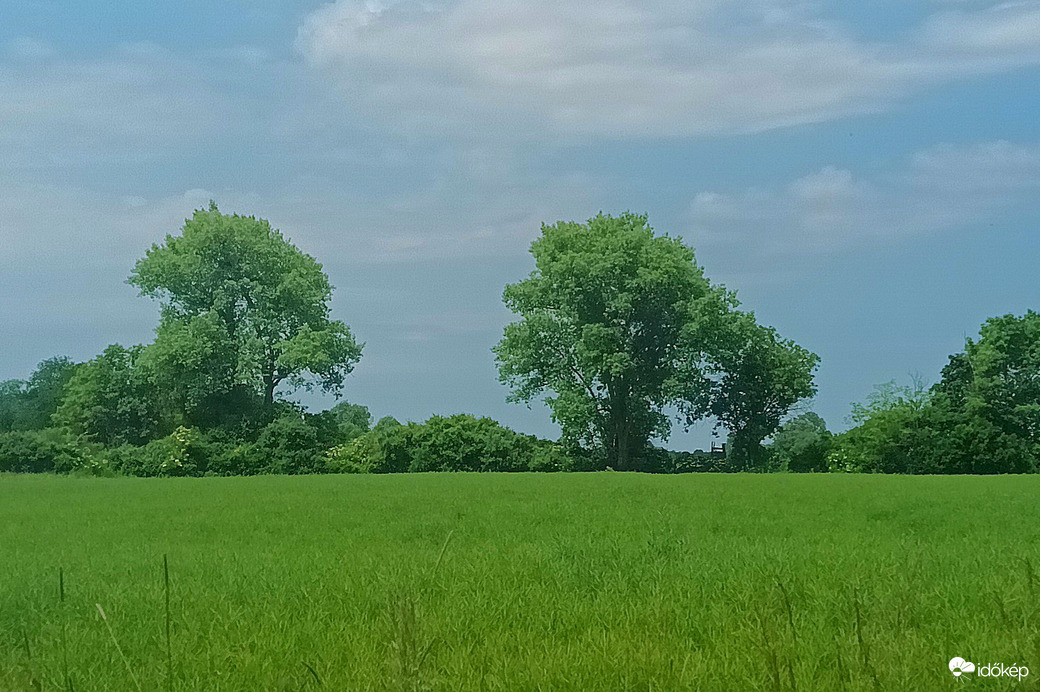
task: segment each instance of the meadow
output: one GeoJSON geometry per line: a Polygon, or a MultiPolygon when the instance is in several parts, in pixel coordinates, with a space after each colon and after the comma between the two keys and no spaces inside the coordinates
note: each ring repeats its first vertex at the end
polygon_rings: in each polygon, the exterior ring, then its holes
{"type": "Polygon", "coordinates": [[[0,476],[0,690],[746,690],[875,690],[962,689],[946,666],[952,657],[1030,667],[1028,679],[971,679],[981,689],[1036,689],[1040,676],[1040,479],[1033,477],[916,477],[861,475],[642,475],[605,472],[592,474],[439,474],[166,479],[0,476]]]}

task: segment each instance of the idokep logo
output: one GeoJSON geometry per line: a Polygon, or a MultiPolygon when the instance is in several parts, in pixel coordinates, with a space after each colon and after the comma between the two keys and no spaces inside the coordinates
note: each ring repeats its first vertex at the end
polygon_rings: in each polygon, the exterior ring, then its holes
{"type": "Polygon", "coordinates": [[[1016,678],[1020,681],[1029,674],[1029,668],[1015,664],[1010,666],[1000,663],[993,663],[977,665],[960,657],[954,657],[949,662],[949,669],[954,676],[959,677],[966,673],[975,673],[977,677],[983,678],[988,677],[1011,677],[1016,678]]]}

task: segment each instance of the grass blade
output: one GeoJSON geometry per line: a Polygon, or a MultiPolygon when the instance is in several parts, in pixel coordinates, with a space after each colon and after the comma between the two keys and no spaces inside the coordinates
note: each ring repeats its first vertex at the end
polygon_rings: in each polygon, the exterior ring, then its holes
{"type": "Polygon", "coordinates": [[[323,682],[318,674],[314,668],[305,661],[301,661],[302,664],[307,670],[311,675],[319,687],[323,687],[324,686],[323,682]]]}
{"type": "Polygon", "coordinates": [[[163,559],[164,592],[165,608],[165,639],[167,659],[167,688],[168,692],[172,691],[173,687],[173,671],[172,658],[171,635],[170,598],[170,587],[169,578],[168,559],[165,553],[163,559]]]}
{"type": "Polygon", "coordinates": [[[139,692],[143,692],[141,685],[133,671],[129,661],[125,655],[116,638],[113,630],[101,605],[95,604],[96,608],[108,631],[117,651],[122,659],[130,676],[139,692]]]}
{"type": "Polygon", "coordinates": [[[63,568],[59,566],[59,606],[61,613],[61,632],[62,668],[63,684],[68,692],[74,692],[73,684],[69,672],[67,638],[67,616],[65,604],[65,593],[63,568]]]}

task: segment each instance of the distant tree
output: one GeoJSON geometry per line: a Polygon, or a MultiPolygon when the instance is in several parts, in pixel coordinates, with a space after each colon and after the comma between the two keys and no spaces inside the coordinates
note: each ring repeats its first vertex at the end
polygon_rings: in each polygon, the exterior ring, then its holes
{"type": "Polygon", "coordinates": [[[774,331],[757,328],[751,315],[733,317],[736,297],[706,280],[692,250],[677,239],[655,235],[644,216],[627,213],[617,217],[600,214],[584,224],[562,222],[542,228],[542,235],[531,246],[536,268],[529,278],[505,288],[504,303],[521,318],[506,327],[503,339],[495,349],[501,380],[512,387],[511,401],[528,402],[544,394],[567,443],[603,450],[611,467],[623,470],[635,468],[652,438],[666,439],[673,424],[667,410],[674,406],[688,425],[714,412],[749,440],[759,440],[771,433],[770,423],[792,396],[803,396],[812,390],[804,384],[806,366],[811,381],[812,356],[777,338],[774,331]],[[757,387],[745,393],[744,384],[757,387]]]}
{"type": "Polygon", "coordinates": [[[128,444],[142,444],[167,433],[172,429],[162,410],[160,399],[138,364],[143,348],[139,346],[128,348],[117,344],[109,346],[101,355],[77,367],[65,388],[63,398],[54,416],[55,423],[77,434],[107,445],[128,444]]]}
{"type": "Polygon", "coordinates": [[[25,380],[10,379],[12,380],[0,381],[0,433],[13,431],[19,429],[19,424],[23,414],[23,400],[26,384],[25,380]]]}
{"type": "Polygon", "coordinates": [[[852,411],[848,419],[855,424],[860,424],[879,414],[894,410],[920,411],[931,402],[932,397],[928,387],[920,377],[914,376],[909,385],[900,385],[894,380],[875,386],[863,403],[856,402],[852,404],[852,411]]]}
{"type": "Polygon", "coordinates": [[[39,430],[50,426],[52,417],[61,401],[64,389],[76,366],[67,357],[55,357],[43,360],[36,368],[28,380],[11,380],[0,382],[0,432],[18,430],[39,430]]]}
{"type": "Polygon", "coordinates": [[[1024,316],[1007,315],[989,319],[982,325],[979,340],[967,339],[964,353],[952,355],[935,390],[950,398],[952,405],[966,408],[972,414],[985,418],[1004,433],[1020,437],[1035,445],[1040,445],[1040,314],[1029,310],[1024,316]]]}
{"type": "Polygon", "coordinates": [[[896,473],[953,473],[976,474],[1036,472],[1040,455],[1040,314],[1029,312],[1021,317],[1010,315],[990,319],[982,326],[979,340],[967,340],[965,351],[951,356],[939,383],[928,390],[920,380],[905,388],[891,382],[877,387],[864,404],[854,404],[851,420],[857,425],[837,438],[829,460],[832,467],[845,470],[896,473]]]}
{"type": "Polygon", "coordinates": [[[197,210],[184,225],[182,236],[168,236],[162,245],[154,245],[138,263],[128,281],[143,293],[162,302],[161,324],[146,360],[153,365],[154,376],[175,391],[176,398],[186,406],[198,405],[205,396],[230,392],[238,384],[255,391],[270,412],[277,388],[284,383],[338,393],[362,352],[345,323],[330,319],[329,310],[332,288],[320,264],[290,243],[264,219],[222,214],[213,202],[207,210],[197,210]]]}
{"type": "Polygon", "coordinates": [[[779,470],[798,472],[823,472],[828,470],[827,458],[831,448],[832,438],[823,419],[816,413],[808,412],[793,418],[782,425],[773,436],[773,440],[770,446],[771,465],[779,470]]]}
{"type": "Polygon", "coordinates": [[[495,350],[502,381],[514,388],[510,400],[527,402],[543,394],[569,443],[604,449],[613,468],[633,469],[651,437],[666,437],[672,424],[664,409],[678,403],[693,412],[702,409],[709,385],[700,368],[702,360],[696,335],[698,302],[716,293],[694,260],[693,251],[673,238],[655,236],[645,217],[626,213],[616,218],[600,214],[585,224],[561,222],[551,226],[543,225],[541,237],[531,245],[536,268],[529,278],[505,288],[504,301],[521,319],[506,327],[504,337],[495,350]]]}
{"type": "Polygon", "coordinates": [[[761,468],[767,456],[761,442],[775,432],[794,404],[817,393],[812,377],[820,358],[791,341],[782,339],[775,329],[759,325],[751,313],[733,311],[711,322],[710,339],[706,347],[715,386],[709,411],[729,433],[728,461],[739,470],[761,468]]]}
{"type": "Polygon", "coordinates": [[[348,441],[356,438],[370,430],[372,423],[372,415],[367,407],[345,401],[341,401],[329,410],[329,414],[333,417],[337,424],[343,441],[348,441]]]}

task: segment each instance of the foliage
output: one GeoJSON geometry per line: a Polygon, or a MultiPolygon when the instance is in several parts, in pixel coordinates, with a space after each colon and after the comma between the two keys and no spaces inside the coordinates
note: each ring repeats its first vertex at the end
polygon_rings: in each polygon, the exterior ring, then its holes
{"type": "Polygon", "coordinates": [[[605,449],[612,465],[623,470],[634,466],[652,437],[666,437],[671,426],[665,407],[684,400],[693,410],[703,398],[707,382],[699,370],[701,360],[696,341],[697,304],[716,292],[694,261],[693,251],[677,240],[655,235],[645,217],[626,213],[617,218],[600,214],[584,224],[562,222],[542,228],[542,235],[530,247],[537,267],[529,278],[505,288],[504,301],[521,319],[507,326],[502,340],[495,350],[502,381],[513,387],[512,401],[529,401],[544,394],[567,444],[605,449]]]}
{"type": "Polygon", "coordinates": [[[1038,459],[1036,446],[1022,436],[1010,434],[968,407],[960,406],[938,388],[934,394],[890,397],[881,394],[859,411],[871,411],[858,426],[839,436],[829,457],[829,464],[834,470],[860,472],[923,474],[982,474],[1035,472],[1038,459]]]}
{"type": "Polygon", "coordinates": [[[950,403],[986,420],[1004,434],[1018,437],[1034,445],[1040,445],[1040,314],[1030,311],[1022,316],[1007,315],[988,319],[982,327],[978,341],[968,339],[964,353],[952,356],[936,389],[949,398],[950,403]]]}
{"type": "Polygon", "coordinates": [[[326,456],[328,451],[340,441],[339,431],[335,418],[327,413],[319,414],[299,413],[295,415],[285,415],[276,419],[262,430],[251,450],[259,473],[297,474],[304,473],[321,473],[326,471],[326,456]]]}
{"type": "Polygon", "coordinates": [[[335,420],[340,432],[341,438],[346,441],[352,440],[369,431],[372,426],[372,417],[368,408],[362,405],[354,404],[347,401],[341,401],[328,411],[335,420]]]}
{"type": "Polygon", "coordinates": [[[0,433],[19,430],[38,430],[50,427],[52,418],[60,403],[64,390],[76,367],[67,357],[54,357],[42,361],[33,372],[28,381],[12,380],[0,382],[0,433]]]}
{"type": "Polygon", "coordinates": [[[104,445],[143,444],[169,431],[172,427],[164,417],[159,400],[151,384],[137,365],[142,353],[142,346],[127,348],[116,344],[108,347],[101,355],[77,367],[64,390],[64,396],[54,416],[55,423],[77,434],[104,445]]]}
{"type": "Polygon", "coordinates": [[[895,409],[903,409],[909,411],[921,411],[931,400],[931,393],[923,380],[915,375],[910,385],[900,386],[894,380],[875,386],[863,403],[853,403],[849,420],[855,424],[861,424],[876,415],[895,409]]]}
{"type": "Polygon", "coordinates": [[[824,472],[828,470],[828,457],[832,444],[832,436],[826,427],[824,420],[812,411],[795,417],[783,424],[773,436],[773,440],[769,448],[770,466],[777,470],[796,472],[824,472]]]}
{"type": "Polygon", "coordinates": [[[477,418],[463,413],[451,416],[433,416],[423,424],[410,423],[404,426],[393,419],[383,419],[369,432],[333,450],[329,456],[329,469],[343,472],[364,473],[390,473],[444,471],[555,471],[569,469],[569,459],[557,445],[513,431],[488,418],[477,418]]]}
{"type": "Polygon", "coordinates": [[[709,369],[715,381],[710,410],[717,423],[729,431],[728,462],[736,470],[762,469],[768,462],[768,456],[761,442],[773,434],[794,404],[817,393],[812,377],[820,358],[791,341],[782,339],[774,328],[758,325],[752,313],[734,311],[714,315],[710,322],[708,351],[709,369]]]}
{"type": "Polygon", "coordinates": [[[339,392],[348,373],[361,356],[361,348],[346,325],[329,317],[332,288],[319,262],[290,243],[264,219],[222,214],[212,202],[208,210],[198,210],[184,225],[182,236],[168,236],[162,245],[154,245],[137,264],[129,280],[142,294],[162,300],[162,322],[148,359],[180,404],[191,408],[208,395],[229,392],[236,384],[251,388],[271,409],[276,389],[284,382],[298,388],[317,386],[328,392],[339,392]]]}
{"type": "Polygon", "coordinates": [[[626,214],[616,217],[600,214],[584,224],[562,222],[542,228],[542,235],[530,247],[537,268],[526,280],[505,287],[504,303],[521,318],[507,327],[496,352],[501,380],[512,387],[511,401],[528,402],[544,394],[568,446],[604,449],[609,465],[620,470],[636,469],[652,438],[666,439],[673,423],[666,409],[675,407],[688,425],[712,413],[752,445],[770,434],[793,403],[811,393],[816,357],[755,323],[753,314],[736,312],[736,297],[709,282],[695,261],[693,250],[677,239],[655,235],[645,216],[626,214]]]}
{"type": "Polygon", "coordinates": [[[485,417],[479,418],[464,414],[447,417],[433,415],[422,427],[416,426],[412,438],[412,461],[409,471],[519,471],[528,469],[534,439],[514,432],[485,417]]]}
{"type": "Polygon", "coordinates": [[[41,431],[21,431],[0,433],[0,473],[42,473],[47,472],[68,473],[80,467],[84,461],[84,455],[78,446],[63,437],[60,431],[51,430],[41,431]]]}
{"type": "Polygon", "coordinates": [[[638,470],[653,473],[677,474],[684,473],[725,472],[732,470],[727,465],[724,455],[700,450],[691,452],[687,451],[674,451],[655,447],[650,449],[644,457],[643,462],[638,470]]]}
{"type": "Polygon", "coordinates": [[[1030,311],[1021,317],[1010,315],[988,319],[982,326],[978,340],[967,339],[965,351],[951,356],[940,381],[929,391],[917,380],[912,387],[901,388],[892,383],[880,386],[864,405],[854,405],[852,419],[857,426],[839,437],[829,463],[838,470],[895,473],[1034,473],[1040,464],[1040,314],[1030,311]]]}

